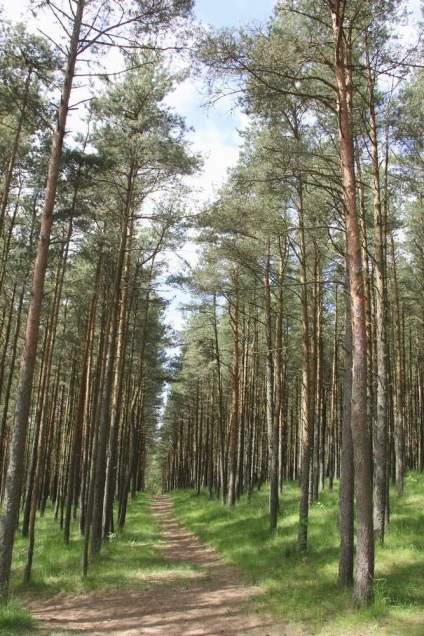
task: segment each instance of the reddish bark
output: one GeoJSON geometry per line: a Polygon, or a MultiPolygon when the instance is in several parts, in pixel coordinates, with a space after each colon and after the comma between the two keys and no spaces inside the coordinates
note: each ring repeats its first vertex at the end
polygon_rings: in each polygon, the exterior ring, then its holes
{"type": "Polygon", "coordinates": [[[356,567],[353,598],[353,602],[356,607],[367,605],[373,600],[374,554],[373,521],[373,490],[371,441],[367,418],[367,340],[365,316],[364,283],[362,271],[360,235],[357,210],[351,108],[351,99],[352,85],[348,81],[348,77],[345,44],[346,34],[344,27],[345,3],[340,0],[332,0],[331,9],[334,39],[335,65],[335,77],[337,84],[338,125],[339,133],[341,172],[346,235],[346,250],[348,262],[352,323],[352,382],[351,425],[354,450],[355,486],[357,529],[356,567]]]}

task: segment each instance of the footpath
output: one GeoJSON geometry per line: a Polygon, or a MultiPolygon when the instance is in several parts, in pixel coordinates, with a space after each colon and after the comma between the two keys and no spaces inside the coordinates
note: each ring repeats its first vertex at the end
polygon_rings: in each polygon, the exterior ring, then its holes
{"type": "Polygon", "coordinates": [[[292,629],[288,632],[283,625],[276,625],[271,617],[259,612],[256,607],[255,599],[261,592],[260,588],[245,584],[236,568],[224,562],[214,550],[202,544],[176,521],[173,515],[172,502],[168,496],[162,495],[155,498],[152,504],[152,510],[161,531],[164,554],[169,563],[177,566],[159,576],[146,577],[147,589],[109,591],[71,596],[60,595],[49,599],[39,599],[31,601],[28,606],[39,627],[36,633],[40,636],[75,636],[79,634],[86,636],[296,636],[292,629]]]}

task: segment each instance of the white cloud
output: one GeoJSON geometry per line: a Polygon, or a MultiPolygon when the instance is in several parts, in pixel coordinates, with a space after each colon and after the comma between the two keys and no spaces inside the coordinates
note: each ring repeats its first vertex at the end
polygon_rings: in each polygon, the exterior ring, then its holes
{"type": "Polygon", "coordinates": [[[236,163],[239,155],[238,140],[238,134],[235,132],[233,137],[229,137],[228,133],[223,131],[216,123],[210,122],[204,127],[196,132],[193,145],[196,150],[201,151],[206,158],[202,175],[195,180],[202,189],[205,198],[209,198],[213,194],[214,188],[220,186],[225,179],[228,168],[236,163]]]}
{"type": "Polygon", "coordinates": [[[202,87],[191,78],[182,83],[167,97],[166,102],[185,118],[188,125],[194,128],[187,134],[194,151],[201,154],[204,161],[202,172],[194,177],[190,178],[188,182],[198,193],[198,200],[204,201],[210,198],[214,192],[225,180],[228,168],[236,163],[239,155],[240,138],[236,129],[242,126],[242,116],[231,97],[224,97],[212,107],[207,108],[203,106],[205,99],[205,94],[202,87]]]}

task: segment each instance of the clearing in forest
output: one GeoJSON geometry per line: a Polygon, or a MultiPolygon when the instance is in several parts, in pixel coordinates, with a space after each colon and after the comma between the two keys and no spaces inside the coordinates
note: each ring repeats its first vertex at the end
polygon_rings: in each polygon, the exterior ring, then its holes
{"type": "Polygon", "coordinates": [[[112,591],[78,595],[61,595],[48,599],[38,599],[30,602],[29,609],[40,626],[39,635],[54,636],[76,634],[95,636],[244,636],[296,636],[292,627],[289,632],[282,626],[277,626],[271,617],[258,611],[254,600],[263,590],[244,583],[237,569],[224,562],[214,550],[202,544],[173,518],[172,503],[169,497],[162,495],[153,500],[152,509],[162,535],[164,555],[169,562],[177,567],[159,574],[146,575],[146,581],[150,586],[145,589],[112,591]]]}

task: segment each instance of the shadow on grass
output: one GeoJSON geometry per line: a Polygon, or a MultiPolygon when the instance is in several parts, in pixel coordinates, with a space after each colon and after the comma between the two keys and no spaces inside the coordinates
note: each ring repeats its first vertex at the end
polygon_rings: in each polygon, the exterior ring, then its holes
{"type": "Polygon", "coordinates": [[[0,632],[1,636],[17,636],[20,634],[24,634],[33,633],[34,629],[34,622],[33,620],[24,606],[13,600],[6,606],[0,607],[0,632]]]}
{"type": "Polygon", "coordinates": [[[140,585],[146,586],[146,582],[141,580],[140,573],[166,568],[167,564],[161,552],[161,544],[155,524],[148,509],[150,498],[144,494],[129,504],[128,524],[122,533],[112,534],[103,546],[101,555],[90,564],[88,576],[84,578],[81,575],[82,538],[75,523],[69,544],[65,546],[59,523],[53,520],[53,510],[47,510],[45,516],[37,522],[33,572],[31,582],[27,585],[21,584],[26,556],[26,541],[18,533],[15,546],[11,585],[12,594],[29,596],[33,594],[50,596],[63,592],[71,593],[101,589],[132,587],[140,585]]]}
{"type": "Polygon", "coordinates": [[[376,601],[373,607],[358,612],[351,609],[351,591],[338,589],[337,582],[339,535],[337,525],[338,490],[320,492],[320,500],[311,506],[308,532],[309,540],[307,553],[301,554],[297,552],[298,488],[296,484],[285,484],[281,500],[281,511],[277,533],[271,536],[268,529],[268,491],[254,492],[251,503],[241,500],[234,509],[224,508],[217,500],[209,500],[205,492],[198,496],[190,492],[178,492],[172,495],[178,516],[187,527],[216,549],[264,589],[263,605],[278,615],[307,626],[311,634],[372,634],[373,625],[382,630],[377,633],[400,636],[424,636],[424,604],[424,518],[421,513],[424,503],[424,476],[413,472],[405,480],[406,496],[399,501],[392,499],[392,520],[386,536],[386,546],[376,550],[376,601]]]}

